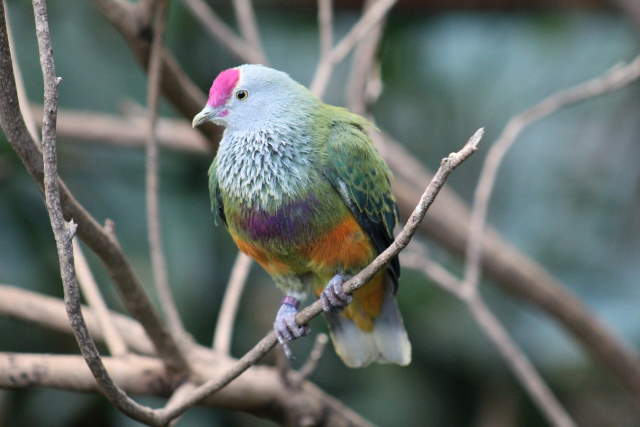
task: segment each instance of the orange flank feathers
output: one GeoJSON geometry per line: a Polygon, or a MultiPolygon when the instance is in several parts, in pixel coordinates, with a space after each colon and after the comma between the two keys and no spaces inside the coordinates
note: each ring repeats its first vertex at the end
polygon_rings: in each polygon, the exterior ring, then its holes
{"type": "MultiPolygon", "coordinates": [[[[355,273],[365,266],[373,259],[375,252],[370,240],[350,213],[349,214],[327,234],[314,242],[308,253],[313,268],[318,270],[319,275],[324,279],[315,290],[316,294],[320,295],[326,283],[336,271],[345,271],[355,273]]],[[[384,271],[379,273],[364,286],[355,291],[353,301],[342,314],[353,321],[359,329],[369,332],[373,330],[375,318],[380,314],[384,297],[384,271]]]]}
{"type": "Polygon", "coordinates": [[[357,270],[367,265],[374,255],[374,249],[369,238],[363,231],[352,215],[349,213],[331,230],[326,234],[318,238],[310,247],[307,254],[311,263],[312,269],[322,272],[325,270],[332,272],[339,271],[341,266],[346,272],[353,269],[357,270]]]}
{"type": "Polygon", "coordinates": [[[239,249],[241,251],[255,260],[264,269],[271,275],[284,275],[291,274],[293,271],[291,267],[284,262],[268,254],[262,249],[255,245],[253,245],[248,242],[243,240],[233,233],[231,233],[232,237],[239,249]]]}

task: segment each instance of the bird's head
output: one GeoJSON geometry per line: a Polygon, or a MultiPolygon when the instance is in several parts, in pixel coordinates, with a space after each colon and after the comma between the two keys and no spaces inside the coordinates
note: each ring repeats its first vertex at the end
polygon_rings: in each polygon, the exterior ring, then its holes
{"type": "Polygon", "coordinates": [[[303,108],[313,98],[309,91],[291,78],[286,73],[261,65],[247,64],[225,70],[219,73],[212,83],[206,105],[193,119],[192,125],[195,127],[207,121],[229,128],[243,129],[261,127],[265,124],[275,123],[303,108]]]}

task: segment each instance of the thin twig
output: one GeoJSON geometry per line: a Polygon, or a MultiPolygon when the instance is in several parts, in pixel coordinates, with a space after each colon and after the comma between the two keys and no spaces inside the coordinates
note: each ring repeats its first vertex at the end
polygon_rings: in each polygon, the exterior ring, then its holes
{"type": "Polygon", "coordinates": [[[146,163],[146,197],[148,237],[154,284],[160,300],[162,308],[166,315],[170,329],[175,334],[177,338],[184,335],[184,329],[169,284],[166,260],[162,239],[159,206],[159,198],[158,145],[156,135],[156,130],[161,74],[161,58],[165,28],[167,0],[161,0],[155,3],[153,15],[153,39],[148,70],[147,102],[148,116],[146,163]]]}
{"type": "Polygon", "coordinates": [[[24,82],[15,47],[10,17],[6,3],[6,0],[2,0],[6,11],[6,28],[10,51],[14,53],[11,58],[15,80],[18,98],[20,105],[20,109],[28,130],[31,136],[34,140],[39,141],[38,128],[36,125],[32,111],[29,107],[29,103],[24,84],[24,82]]]}
{"type": "Polygon", "coordinates": [[[267,59],[261,44],[259,33],[254,10],[251,0],[233,0],[233,4],[236,16],[236,19],[240,28],[240,31],[243,37],[253,48],[257,54],[256,58],[260,59],[256,62],[266,65],[267,59]]]}
{"type": "MultiPolygon", "coordinates": [[[[349,280],[343,284],[343,291],[351,293],[366,283],[409,243],[418,226],[451,172],[474,153],[483,134],[483,130],[479,128],[460,151],[450,154],[447,158],[443,159],[440,167],[425,190],[418,204],[402,230],[391,245],[377,256],[370,264],[349,280]]],[[[182,405],[174,408],[161,410],[165,421],[169,421],[182,413],[205,397],[223,388],[262,358],[270,350],[274,347],[277,341],[274,330],[270,332],[263,338],[228,370],[221,377],[212,379],[200,386],[189,396],[185,399],[182,405]]],[[[322,312],[322,302],[318,299],[295,316],[297,324],[304,325],[322,312]]]]}
{"type": "Polygon", "coordinates": [[[415,245],[402,259],[404,265],[422,272],[428,278],[447,292],[452,294],[463,302],[484,334],[489,338],[528,394],[552,425],[559,427],[574,427],[575,423],[571,418],[524,353],[513,340],[500,322],[487,307],[479,292],[469,293],[465,291],[464,284],[438,263],[425,256],[426,250],[420,245],[415,245]]]}
{"type": "Polygon", "coordinates": [[[111,317],[111,313],[108,308],[103,298],[78,241],[73,239],[73,255],[77,277],[81,290],[90,306],[95,312],[108,349],[112,356],[122,356],[127,354],[127,348],[111,317]]]}
{"type": "Polygon", "coordinates": [[[625,65],[617,65],[605,74],[571,88],[555,93],[529,109],[509,120],[503,131],[495,143],[491,146],[483,166],[475,193],[466,252],[466,265],[464,277],[465,292],[475,292],[480,279],[480,266],[482,254],[482,245],[490,197],[494,186],[498,170],[505,155],[523,130],[533,123],[551,114],[561,108],[617,89],[626,85],[640,77],[640,56],[637,56],[633,61],[625,65]]]}
{"type": "Polygon", "coordinates": [[[571,418],[524,353],[514,342],[500,322],[488,308],[478,292],[468,300],[467,305],[475,320],[482,330],[498,349],[500,353],[511,368],[515,375],[534,401],[545,415],[550,424],[557,427],[575,427],[576,423],[571,418]]]}
{"type": "Polygon", "coordinates": [[[219,313],[213,340],[213,349],[216,351],[226,355],[230,354],[231,343],[233,332],[233,327],[240,300],[252,265],[252,259],[241,252],[239,252],[234,263],[219,313]]]}
{"type": "MultiPolygon", "coordinates": [[[[349,77],[346,84],[347,105],[350,110],[361,115],[365,115],[369,106],[375,102],[380,94],[382,89],[382,85],[379,73],[379,66],[376,62],[376,56],[380,42],[382,37],[385,20],[383,17],[378,23],[370,32],[368,36],[359,41],[354,51],[349,77]]],[[[377,0],[366,0],[363,7],[365,11],[369,9],[375,4],[377,0]]]]}
{"type": "Polygon", "coordinates": [[[62,81],[56,74],[50,37],[46,4],[44,0],[33,0],[33,5],[41,67],[44,80],[44,116],[42,132],[42,148],[43,152],[45,201],[55,239],[64,291],[66,308],[77,343],[103,394],[119,409],[134,419],[145,422],[153,422],[155,413],[152,409],[141,405],[129,398],[113,381],[106,370],[94,342],[89,333],[81,311],[80,294],[75,274],[72,243],[77,227],[73,220],[67,222],[64,218],[61,205],[57,173],[56,138],[56,121],[58,98],[57,86],[62,81]]]}
{"type": "MultiPolygon", "coordinates": [[[[180,403],[184,397],[189,395],[196,387],[196,384],[190,382],[186,382],[178,387],[173,393],[170,398],[166,403],[165,408],[171,408],[177,405],[180,405],[180,403]]],[[[175,427],[181,418],[182,417],[175,417],[172,421],[168,423],[168,427],[175,427]]]]}
{"type": "Polygon", "coordinates": [[[259,51],[247,41],[242,38],[237,36],[207,4],[202,0],[182,0],[195,17],[213,37],[217,39],[235,55],[242,60],[251,63],[262,63],[266,65],[266,59],[260,50],[259,51]]]}
{"type": "Polygon", "coordinates": [[[319,333],[316,337],[313,347],[307,359],[298,372],[298,379],[297,377],[293,386],[298,389],[303,381],[310,377],[317,367],[320,360],[329,341],[328,336],[324,333],[319,333]]]}
{"type": "Polygon", "coordinates": [[[330,53],[333,46],[333,9],[332,0],[318,0],[318,21],[319,27],[320,61],[326,59],[330,53]]]}
{"type": "Polygon", "coordinates": [[[321,59],[316,69],[314,77],[310,86],[311,91],[321,98],[325,90],[335,66],[341,62],[361,39],[369,34],[369,33],[384,17],[397,0],[378,0],[375,4],[364,13],[358,21],[331,51],[326,57],[321,59]]]}

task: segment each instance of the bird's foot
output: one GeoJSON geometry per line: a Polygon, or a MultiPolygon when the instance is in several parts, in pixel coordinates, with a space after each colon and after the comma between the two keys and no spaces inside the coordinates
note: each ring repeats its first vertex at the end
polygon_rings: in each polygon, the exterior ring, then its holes
{"type": "Polygon", "coordinates": [[[336,274],[329,282],[321,294],[320,299],[322,303],[323,309],[326,312],[338,312],[344,309],[347,305],[351,303],[352,299],[351,295],[343,291],[342,286],[351,276],[336,274]]]}
{"type": "Polygon", "coordinates": [[[288,359],[294,359],[288,343],[309,333],[310,329],[307,325],[299,326],[296,322],[295,318],[298,312],[300,302],[297,298],[290,296],[286,296],[283,300],[274,322],[274,328],[278,341],[281,345],[285,354],[288,359]]]}

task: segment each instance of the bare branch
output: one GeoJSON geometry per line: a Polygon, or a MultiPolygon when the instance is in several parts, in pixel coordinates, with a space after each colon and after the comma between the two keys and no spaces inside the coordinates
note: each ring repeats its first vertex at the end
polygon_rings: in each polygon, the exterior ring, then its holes
{"type": "Polygon", "coordinates": [[[378,0],[375,4],[364,13],[358,21],[331,51],[330,54],[320,60],[310,87],[311,91],[319,97],[322,97],[335,66],[341,62],[349,53],[356,43],[369,34],[369,33],[384,17],[397,0],[378,0]]]}
{"type": "Polygon", "coordinates": [[[328,335],[321,333],[317,335],[311,351],[306,361],[299,371],[299,378],[296,379],[295,384],[295,388],[298,388],[302,381],[306,380],[315,370],[324,353],[325,348],[329,341],[328,335]]]}
{"type": "MultiPolygon", "coordinates": [[[[343,284],[343,291],[351,293],[366,283],[409,243],[418,226],[451,172],[477,150],[477,146],[483,134],[484,130],[479,128],[459,152],[450,154],[447,158],[443,159],[440,167],[424,192],[418,205],[399,234],[391,245],[377,256],[370,264],[349,280],[343,284]]],[[[218,391],[230,383],[263,357],[270,350],[276,345],[275,331],[271,331],[263,338],[228,370],[221,377],[212,379],[197,388],[191,395],[184,399],[183,404],[169,410],[163,408],[162,413],[166,420],[171,420],[206,397],[218,391]]],[[[322,304],[319,299],[296,315],[296,322],[300,325],[305,324],[322,312],[322,304]]]]}
{"type": "Polygon", "coordinates": [[[318,0],[318,19],[319,29],[320,51],[320,61],[326,59],[330,53],[333,46],[333,9],[332,0],[318,0]]]}
{"type": "Polygon", "coordinates": [[[213,349],[218,352],[225,355],[230,354],[231,343],[234,323],[239,304],[245,284],[249,274],[252,263],[252,259],[240,251],[235,260],[217,320],[213,342],[213,349]]]}
{"type": "Polygon", "coordinates": [[[149,247],[155,288],[158,294],[162,308],[166,315],[170,329],[177,338],[185,334],[169,283],[165,254],[162,241],[159,207],[159,200],[158,146],[156,136],[156,127],[159,98],[159,88],[161,77],[161,57],[165,27],[167,0],[161,0],[155,3],[153,14],[153,39],[149,64],[147,95],[148,121],[147,125],[146,176],[146,192],[147,220],[149,247]]]}
{"type": "Polygon", "coordinates": [[[467,304],[474,318],[484,332],[498,349],[501,354],[523,386],[545,415],[551,424],[557,427],[575,427],[575,423],[557,400],[553,393],[542,379],[527,357],[513,341],[501,324],[487,307],[482,298],[477,294],[467,304]]]}
{"type": "MultiPolygon", "coordinates": [[[[276,371],[272,368],[260,366],[251,368],[229,386],[203,401],[204,405],[251,413],[281,423],[287,420],[310,418],[316,422],[312,425],[330,427],[365,427],[371,424],[309,382],[305,382],[296,394],[294,403],[289,392],[281,384],[276,371]]],[[[22,388],[36,386],[83,392],[96,392],[96,382],[80,356],[66,355],[0,353],[0,388],[22,388]]],[[[122,358],[103,357],[104,362],[116,382],[129,393],[139,395],[169,396],[172,391],[162,362],[158,359],[130,354],[122,358]]],[[[215,377],[227,370],[236,361],[232,359],[211,354],[208,358],[197,359],[193,369],[198,380],[215,377]]]]}
{"type": "Polygon", "coordinates": [[[134,419],[147,422],[154,420],[154,411],[133,401],[113,382],[104,365],[93,340],[89,334],[81,312],[80,295],[75,275],[72,245],[77,226],[73,221],[65,221],[62,210],[58,185],[56,147],[56,121],[58,97],[57,87],[61,80],[56,74],[50,37],[47,12],[45,0],[33,0],[37,39],[44,82],[44,116],[42,134],[42,144],[44,163],[44,186],[46,206],[55,238],[64,290],[66,308],[75,337],[84,358],[103,394],[119,409],[134,419]]]}
{"type": "MultiPolygon", "coordinates": [[[[183,398],[194,390],[197,385],[191,382],[185,382],[176,389],[173,393],[168,401],[165,406],[167,408],[171,408],[174,406],[179,405],[183,398]]],[[[182,417],[177,417],[168,424],[168,427],[176,427],[178,423],[182,417]]]]}
{"type": "Polygon", "coordinates": [[[605,74],[571,88],[555,93],[529,109],[509,120],[502,133],[498,139],[488,152],[475,193],[466,252],[467,261],[464,278],[466,292],[475,292],[480,279],[480,264],[482,253],[482,244],[489,202],[499,167],[504,156],[520,134],[526,127],[561,108],[623,87],[640,78],[640,55],[627,65],[617,65],[605,74]]]}
{"type": "Polygon", "coordinates": [[[490,340],[533,400],[552,425],[559,427],[574,427],[575,423],[567,413],[522,350],[517,346],[503,326],[486,305],[479,292],[470,293],[466,292],[464,284],[443,267],[425,255],[426,249],[420,245],[415,245],[410,252],[403,257],[403,264],[408,267],[417,269],[443,289],[463,301],[481,330],[490,340]]]}
{"type": "MultiPolygon", "coordinates": [[[[58,118],[57,134],[59,138],[71,139],[83,142],[87,141],[106,142],[125,147],[145,147],[148,135],[147,116],[127,116],[123,117],[104,113],[59,109],[58,118]]],[[[211,146],[201,134],[195,130],[184,119],[159,118],[156,125],[157,141],[164,147],[200,154],[208,154],[212,152],[211,146]]],[[[32,104],[31,110],[37,122],[41,122],[42,116],[42,106],[32,104]]]]}
{"type": "MultiPolygon", "coordinates": [[[[186,363],[177,346],[155,312],[131,266],[112,234],[103,229],[87,211],[73,197],[64,183],[58,179],[63,213],[65,218],[73,218],[78,225],[78,234],[100,257],[117,286],[126,307],[142,324],[170,370],[174,372],[186,372],[186,363]]],[[[0,24],[0,124],[11,146],[21,159],[25,167],[42,189],[44,174],[43,158],[38,146],[30,136],[20,112],[11,63],[11,54],[7,41],[3,9],[0,24]]]]}
{"type": "Polygon", "coordinates": [[[194,16],[213,37],[217,39],[235,55],[240,59],[249,63],[261,63],[266,65],[266,59],[261,51],[258,50],[248,42],[236,35],[203,0],[182,0],[194,16]]]}
{"type": "Polygon", "coordinates": [[[243,37],[253,48],[257,54],[256,58],[261,58],[256,63],[267,64],[267,59],[261,45],[259,33],[253,6],[251,0],[234,0],[233,5],[235,10],[236,18],[240,28],[240,31],[243,37]]]}
{"type": "MultiPolygon", "coordinates": [[[[29,107],[29,103],[25,88],[21,70],[17,56],[13,36],[11,23],[9,13],[7,12],[5,17],[6,21],[6,28],[9,44],[10,51],[13,52],[12,59],[13,72],[15,78],[18,100],[21,107],[21,112],[26,124],[28,130],[31,136],[35,140],[39,140],[38,130],[31,110],[29,107]]],[[[6,0],[2,0],[5,10],[7,10],[6,0]]],[[[40,122],[43,120],[40,117],[40,122]]]]}
{"type": "MultiPolygon", "coordinates": [[[[44,328],[64,333],[71,333],[71,327],[68,320],[63,303],[57,298],[50,297],[18,288],[13,286],[0,284],[0,315],[23,321],[27,321],[44,328]]],[[[113,322],[115,327],[129,349],[138,353],[150,355],[155,353],[153,345],[139,323],[124,315],[111,311],[109,315],[113,322]]],[[[82,313],[88,328],[89,334],[97,341],[106,342],[106,338],[95,310],[89,307],[82,306],[82,313]]]]}
{"type": "MultiPolygon", "coordinates": [[[[376,62],[376,56],[382,36],[385,19],[383,18],[378,23],[370,32],[369,35],[358,42],[354,52],[350,73],[346,84],[347,104],[350,110],[364,116],[367,112],[368,106],[376,101],[381,92],[382,88],[379,72],[379,66],[376,62]]],[[[365,11],[369,9],[375,4],[376,0],[367,0],[364,4],[365,11]]]]}
{"type": "Polygon", "coordinates": [[[98,320],[100,328],[104,336],[104,339],[112,356],[121,356],[127,354],[127,348],[125,343],[117,329],[106,304],[102,296],[81,248],[80,244],[74,238],[73,243],[73,255],[77,277],[81,290],[92,309],[94,310],[98,320]]]}

